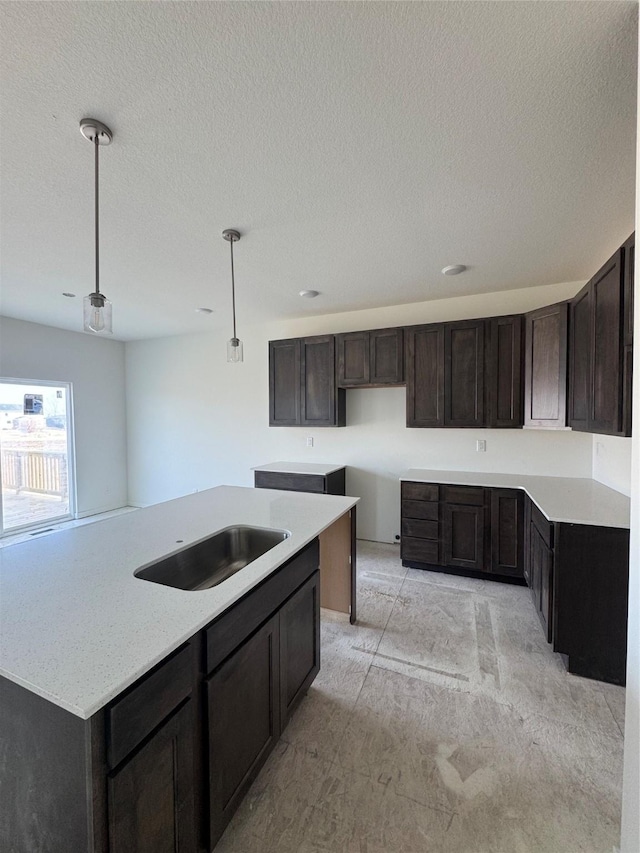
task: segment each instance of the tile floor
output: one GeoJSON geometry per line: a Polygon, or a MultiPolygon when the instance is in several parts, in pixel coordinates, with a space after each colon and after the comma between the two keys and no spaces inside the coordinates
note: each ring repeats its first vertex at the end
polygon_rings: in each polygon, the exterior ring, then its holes
{"type": "Polygon", "coordinates": [[[323,610],[321,671],[220,842],[215,853],[498,853],[612,853],[618,844],[623,740],[624,689],[568,675],[546,642],[526,588],[402,568],[397,546],[358,542],[359,597],[357,626],[323,610]]]}

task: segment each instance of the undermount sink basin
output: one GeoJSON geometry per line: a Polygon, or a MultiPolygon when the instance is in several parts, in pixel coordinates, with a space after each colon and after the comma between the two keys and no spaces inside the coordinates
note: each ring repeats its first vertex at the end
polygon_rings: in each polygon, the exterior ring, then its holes
{"type": "Polygon", "coordinates": [[[192,591],[208,589],[221,583],[279,544],[291,535],[288,531],[254,527],[241,525],[229,527],[185,549],[148,566],[135,570],[134,575],[139,578],[179,589],[192,591]]]}

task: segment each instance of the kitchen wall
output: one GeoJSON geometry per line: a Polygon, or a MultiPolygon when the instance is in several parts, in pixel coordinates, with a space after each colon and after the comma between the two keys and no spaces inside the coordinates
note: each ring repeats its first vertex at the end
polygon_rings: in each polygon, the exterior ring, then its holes
{"type": "Polygon", "coordinates": [[[127,470],[125,398],[125,345],[120,342],[2,317],[0,321],[0,375],[7,378],[72,382],[74,410],[77,499],[77,512],[80,517],[120,507],[127,504],[127,470]]]}
{"type": "Polygon", "coordinates": [[[592,468],[592,475],[594,479],[629,496],[631,492],[631,461],[632,439],[599,435],[593,435],[592,440],[593,453],[592,468]]]}
{"type": "Polygon", "coordinates": [[[405,428],[405,388],[347,390],[347,427],[338,429],[268,428],[268,339],[522,312],[575,295],[581,282],[558,285],[293,320],[250,327],[238,327],[244,343],[245,361],[239,365],[226,364],[226,327],[218,333],[175,337],[126,344],[129,481],[129,501],[134,505],[145,505],[219,484],[253,485],[251,466],[279,460],[328,462],[348,465],[347,491],[363,498],[358,509],[358,533],[359,537],[391,542],[399,531],[399,474],[408,467],[529,473],[589,477],[592,470],[592,436],[568,431],[515,430],[422,430],[405,428]],[[487,452],[475,452],[476,439],[487,440],[487,452]],[[306,447],[306,436],[313,436],[314,447],[306,447]]]}

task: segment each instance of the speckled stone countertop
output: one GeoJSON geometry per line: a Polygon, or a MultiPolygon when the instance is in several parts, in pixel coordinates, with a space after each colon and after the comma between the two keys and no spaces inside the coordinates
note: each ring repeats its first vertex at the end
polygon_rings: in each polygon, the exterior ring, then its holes
{"type": "Polygon", "coordinates": [[[301,549],[329,525],[357,503],[357,498],[223,486],[216,488],[2,549],[0,553],[0,674],[78,716],[87,719],[301,549]],[[217,587],[201,591],[183,591],[134,577],[133,571],[236,523],[288,530],[292,535],[217,587]]]}
{"type": "Polygon", "coordinates": [[[522,488],[550,521],[588,525],[624,528],[630,528],[630,498],[592,479],[580,478],[551,477],[438,470],[410,469],[399,478],[403,481],[408,481],[501,488],[522,488]]]}
{"type": "Polygon", "coordinates": [[[257,471],[297,474],[308,474],[313,475],[326,476],[347,466],[344,465],[301,462],[274,462],[252,468],[252,470],[257,471]]]}

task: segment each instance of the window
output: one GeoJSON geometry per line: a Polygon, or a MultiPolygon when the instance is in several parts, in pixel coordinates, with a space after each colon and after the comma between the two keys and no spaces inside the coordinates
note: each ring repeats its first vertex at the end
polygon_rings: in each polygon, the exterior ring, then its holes
{"type": "Polygon", "coordinates": [[[42,527],[52,522],[72,518],[75,511],[75,492],[73,470],[73,442],[71,388],[70,384],[0,379],[0,469],[2,481],[2,498],[0,504],[0,535],[30,528],[42,527]]]}

